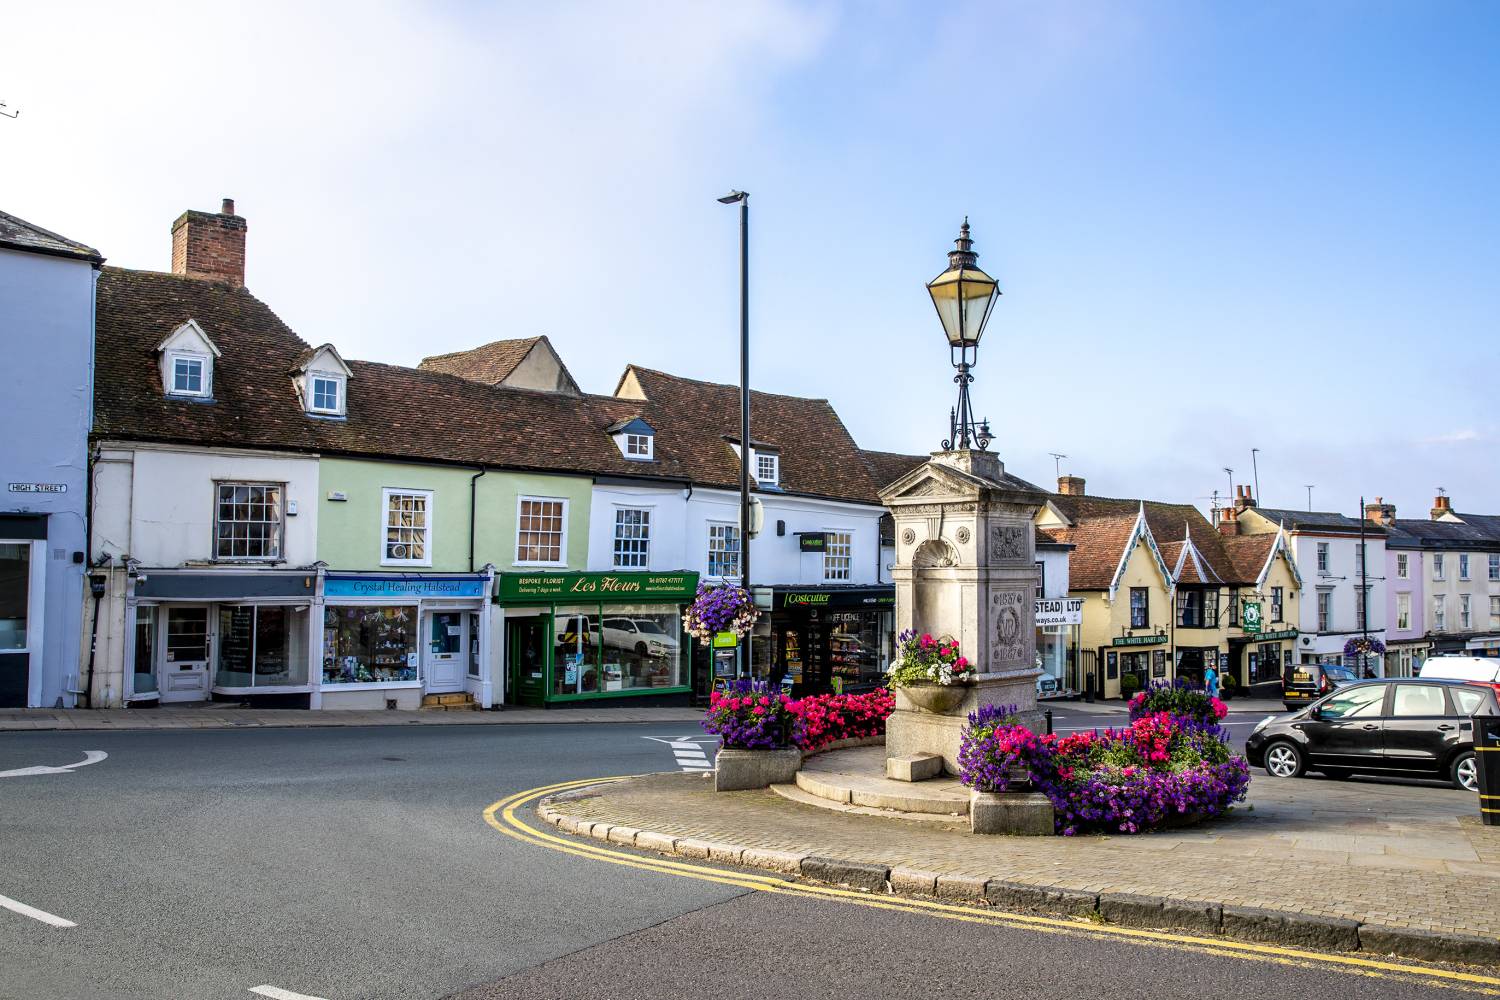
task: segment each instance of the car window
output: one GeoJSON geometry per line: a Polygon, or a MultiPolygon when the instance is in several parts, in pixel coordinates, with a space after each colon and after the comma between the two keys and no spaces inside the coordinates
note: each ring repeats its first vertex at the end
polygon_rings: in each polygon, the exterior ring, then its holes
{"type": "Polygon", "coordinates": [[[1323,668],[1325,673],[1330,679],[1337,681],[1351,681],[1355,679],[1354,673],[1346,668],[1333,666],[1323,668]]]}
{"type": "Polygon", "coordinates": [[[1356,688],[1330,697],[1320,704],[1320,713],[1323,718],[1334,719],[1380,715],[1385,689],[1384,685],[1374,684],[1356,688]]]}
{"type": "Polygon", "coordinates": [[[1474,689],[1459,687],[1455,687],[1450,689],[1458,714],[1465,716],[1471,715],[1479,709],[1484,699],[1484,694],[1480,691],[1474,689]]]}
{"type": "Polygon", "coordinates": [[[1427,716],[1439,716],[1447,714],[1442,689],[1432,685],[1398,684],[1395,687],[1392,715],[1398,717],[1427,716]]]}

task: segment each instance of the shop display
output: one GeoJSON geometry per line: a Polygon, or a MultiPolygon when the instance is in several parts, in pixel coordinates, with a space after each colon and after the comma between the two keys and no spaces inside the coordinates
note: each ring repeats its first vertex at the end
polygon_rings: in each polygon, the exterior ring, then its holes
{"type": "Polygon", "coordinates": [[[323,664],[323,684],[337,684],[415,681],[419,680],[419,656],[417,647],[418,613],[415,607],[368,607],[327,605],[325,609],[323,664]]]}

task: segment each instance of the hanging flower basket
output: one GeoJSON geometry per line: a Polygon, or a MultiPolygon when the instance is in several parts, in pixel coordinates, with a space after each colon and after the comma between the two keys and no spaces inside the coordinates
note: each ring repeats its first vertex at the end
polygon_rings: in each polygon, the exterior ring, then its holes
{"type": "Polygon", "coordinates": [[[1355,657],[1367,655],[1384,655],[1386,651],[1385,645],[1379,640],[1361,636],[1348,639],[1343,648],[1344,657],[1355,657]]]}
{"type": "Polygon", "coordinates": [[[694,600],[683,615],[683,628],[705,645],[710,644],[717,633],[727,632],[741,638],[750,632],[759,616],[751,595],[743,588],[732,585],[710,587],[700,584],[694,600]]]}

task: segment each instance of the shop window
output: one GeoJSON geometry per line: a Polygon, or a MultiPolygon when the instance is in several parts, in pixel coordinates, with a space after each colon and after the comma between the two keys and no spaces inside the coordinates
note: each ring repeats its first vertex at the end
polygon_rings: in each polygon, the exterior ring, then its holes
{"type": "Polygon", "coordinates": [[[844,531],[824,531],[825,545],[823,559],[823,578],[825,582],[846,582],[851,579],[852,557],[852,533],[844,531]]]}
{"type": "Polygon", "coordinates": [[[156,608],[151,606],[137,607],[135,612],[132,691],[135,696],[149,695],[158,691],[157,679],[155,670],[156,608]]]}
{"type": "Polygon", "coordinates": [[[601,634],[602,657],[600,690],[605,692],[679,686],[682,682],[682,665],[683,635],[680,616],[676,606],[628,605],[609,605],[603,609],[601,634]]]}
{"type": "Polygon", "coordinates": [[[278,561],[282,558],[284,526],[282,498],[284,489],[281,484],[230,482],[216,483],[215,559],[222,561],[278,561]]]}
{"type": "Polygon", "coordinates": [[[481,615],[477,613],[471,613],[467,615],[468,621],[468,656],[467,675],[472,678],[479,678],[481,674],[480,647],[480,627],[481,615]]]}
{"type": "Polygon", "coordinates": [[[1282,656],[1279,644],[1262,644],[1258,650],[1258,656],[1251,662],[1250,679],[1251,684],[1271,683],[1281,679],[1282,656]]]}
{"type": "Polygon", "coordinates": [[[889,613],[865,611],[827,613],[822,617],[828,628],[827,651],[831,679],[841,679],[843,690],[872,688],[883,684],[885,663],[882,653],[882,625],[889,617],[889,613]]]}
{"type": "Polygon", "coordinates": [[[613,545],[613,567],[617,569],[649,569],[649,563],[651,511],[647,509],[617,508],[615,512],[615,523],[613,545]]]}
{"type": "Polygon", "coordinates": [[[1130,591],[1130,629],[1143,629],[1149,627],[1149,589],[1142,587],[1132,587],[1130,591]]]}
{"type": "Polygon", "coordinates": [[[554,610],[553,625],[553,659],[554,693],[559,695],[593,693],[601,690],[599,673],[600,625],[597,606],[581,607],[559,607],[554,610]]]}
{"type": "Polygon", "coordinates": [[[210,377],[209,360],[201,355],[173,352],[169,359],[169,370],[171,374],[170,394],[180,396],[203,397],[209,395],[210,377]]]}
{"type": "Polygon", "coordinates": [[[218,655],[214,684],[219,688],[301,687],[307,684],[307,653],[308,611],[306,607],[232,605],[220,605],[218,616],[218,655]]]}
{"type": "Polygon", "coordinates": [[[757,482],[766,485],[776,485],[779,480],[779,453],[755,451],[755,468],[757,482]]]}
{"type": "Polygon", "coordinates": [[[563,565],[566,548],[566,526],[567,500],[561,499],[522,497],[519,501],[516,563],[523,565],[563,565]]]}
{"type": "Polygon", "coordinates": [[[737,578],[740,571],[740,534],[738,526],[726,523],[710,523],[708,527],[707,576],[715,579],[737,578]]]}
{"type": "Polygon", "coordinates": [[[419,680],[418,627],[418,612],[415,606],[373,607],[326,605],[323,662],[323,681],[324,685],[414,681],[419,680]]]}
{"type": "Polygon", "coordinates": [[[30,583],[30,544],[26,542],[0,542],[0,651],[17,651],[27,649],[27,635],[30,583]]]}
{"type": "Polygon", "coordinates": [[[431,548],[433,491],[413,491],[385,489],[383,493],[384,519],[384,538],[381,564],[430,566],[432,562],[431,548]]]}

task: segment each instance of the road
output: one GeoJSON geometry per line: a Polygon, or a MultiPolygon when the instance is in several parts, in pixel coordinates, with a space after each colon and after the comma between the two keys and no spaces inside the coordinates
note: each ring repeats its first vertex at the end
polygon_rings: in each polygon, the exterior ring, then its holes
{"type": "Polygon", "coordinates": [[[1434,996],[1448,991],[1422,983],[1183,950],[1092,935],[974,923],[939,915],[871,909],[849,901],[796,898],[584,858],[505,837],[483,821],[484,808],[510,793],[575,778],[695,766],[693,756],[669,745],[692,725],[535,726],[9,734],[0,738],[0,773],[77,765],[93,750],[108,756],[82,767],[0,777],[0,997],[45,1000],[381,998],[861,996],[910,998],[916,991],[991,997],[1204,997],[1233,989],[1241,997],[1295,998],[1353,993],[1372,998],[1434,996]]]}

